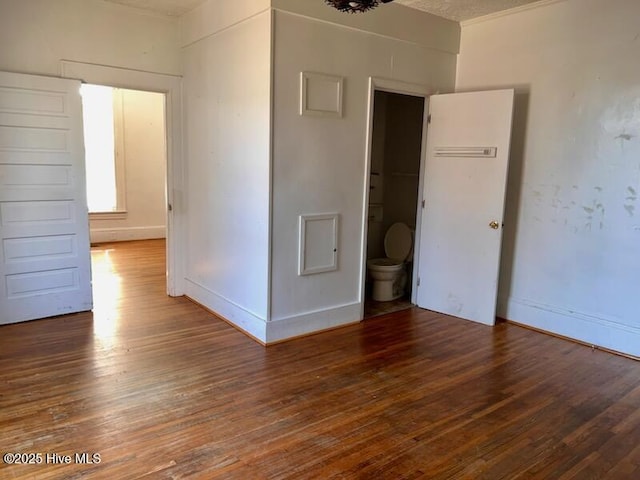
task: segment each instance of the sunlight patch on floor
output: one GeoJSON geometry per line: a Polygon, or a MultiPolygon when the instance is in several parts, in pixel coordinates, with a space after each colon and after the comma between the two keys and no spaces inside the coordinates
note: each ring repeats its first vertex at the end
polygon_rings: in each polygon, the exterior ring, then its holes
{"type": "Polygon", "coordinates": [[[117,332],[120,320],[119,305],[122,298],[122,278],[115,270],[110,254],[114,249],[105,249],[94,248],[91,253],[92,259],[93,296],[94,302],[93,313],[94,331],[94,335],[97,339],[108,342],[117,332]]]}

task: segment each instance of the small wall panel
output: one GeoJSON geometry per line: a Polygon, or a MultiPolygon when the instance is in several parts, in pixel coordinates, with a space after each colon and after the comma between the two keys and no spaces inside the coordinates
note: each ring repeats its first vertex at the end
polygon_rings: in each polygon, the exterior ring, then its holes
{"type": "Polygon", "coordinates": [[[344,78],[337,76],[307,72],[301,72],[300,89],[300,115],[310,115],[330,117],[342,117],[342,97],[344,78]]]}
{"type": "Polygon", "coordinates": [[[320,214],[318,215],[300,215],[299,220],[299,275],[306,275],[337,270],[337,264],[338,254],[337,250],[338,228],[338,214],[320,214]]]}
{"type": "Polygon", "coordinates": [[[7,295],[9,299],[21,298],[38,295],[63,292],[78,289],[79,285],[78,273],[76,268],[70,268],[57,270],[25,273],[6,276],[7,295]]]}

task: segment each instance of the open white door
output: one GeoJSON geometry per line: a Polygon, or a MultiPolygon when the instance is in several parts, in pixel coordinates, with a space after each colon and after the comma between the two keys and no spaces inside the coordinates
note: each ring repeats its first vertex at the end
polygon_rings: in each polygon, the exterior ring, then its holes
{"type": "Polygon", "coordinates": [[[419,307],[490,325],[495,324],[495,316],[507,170],[509,154],[514,92],[510,90],[437,95],[430,97],[430,123],[427,135],[427,150],[423,186],[423,206],[421,222],[418,267],[417,303],[419,307]]]}
{"type": "Polygon", "coordinates": [[[88,310],[92,308],[89,231],[85,186],[81,99],[79,93],[80,82],[73,80],[0,72],[0,324],[4,324],[88,310]]]}

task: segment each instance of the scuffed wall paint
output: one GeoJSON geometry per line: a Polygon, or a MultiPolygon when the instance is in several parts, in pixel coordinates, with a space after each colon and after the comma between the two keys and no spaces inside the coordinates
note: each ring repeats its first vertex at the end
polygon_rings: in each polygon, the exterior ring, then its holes
{"type": "Polygon", "coordinates": [[[463,27],[457,86],[458,90],[516,87],[516,106],[501,277],[499,315],[542,329],[640,356],[640,297],[636,294],[640,275],[640,222],[638,196],[640,189],[640,65],[636,60],[638,49],[640,4],[634,0],[569,0],[463,27]]]}

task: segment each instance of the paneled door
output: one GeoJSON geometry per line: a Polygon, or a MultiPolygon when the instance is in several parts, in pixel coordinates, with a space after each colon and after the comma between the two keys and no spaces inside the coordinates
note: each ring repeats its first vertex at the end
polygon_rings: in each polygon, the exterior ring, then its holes
{"type": "Polygon", "coordinates": [[[89,230],[85,180],[81,98],[79,93],[80,81],[4,72],[0,72],[0,325],[92,309],[89,230]]]}
{"type": "Polygon", "coordinates": [[[509,154],[514,94],[513,90],[490,91],[434,95],[429,100],[430,123],[428,127],[418,266],[417,304],[421,307],[489,325],[494,325],[496,305],[508,160],[509,154]]]}

